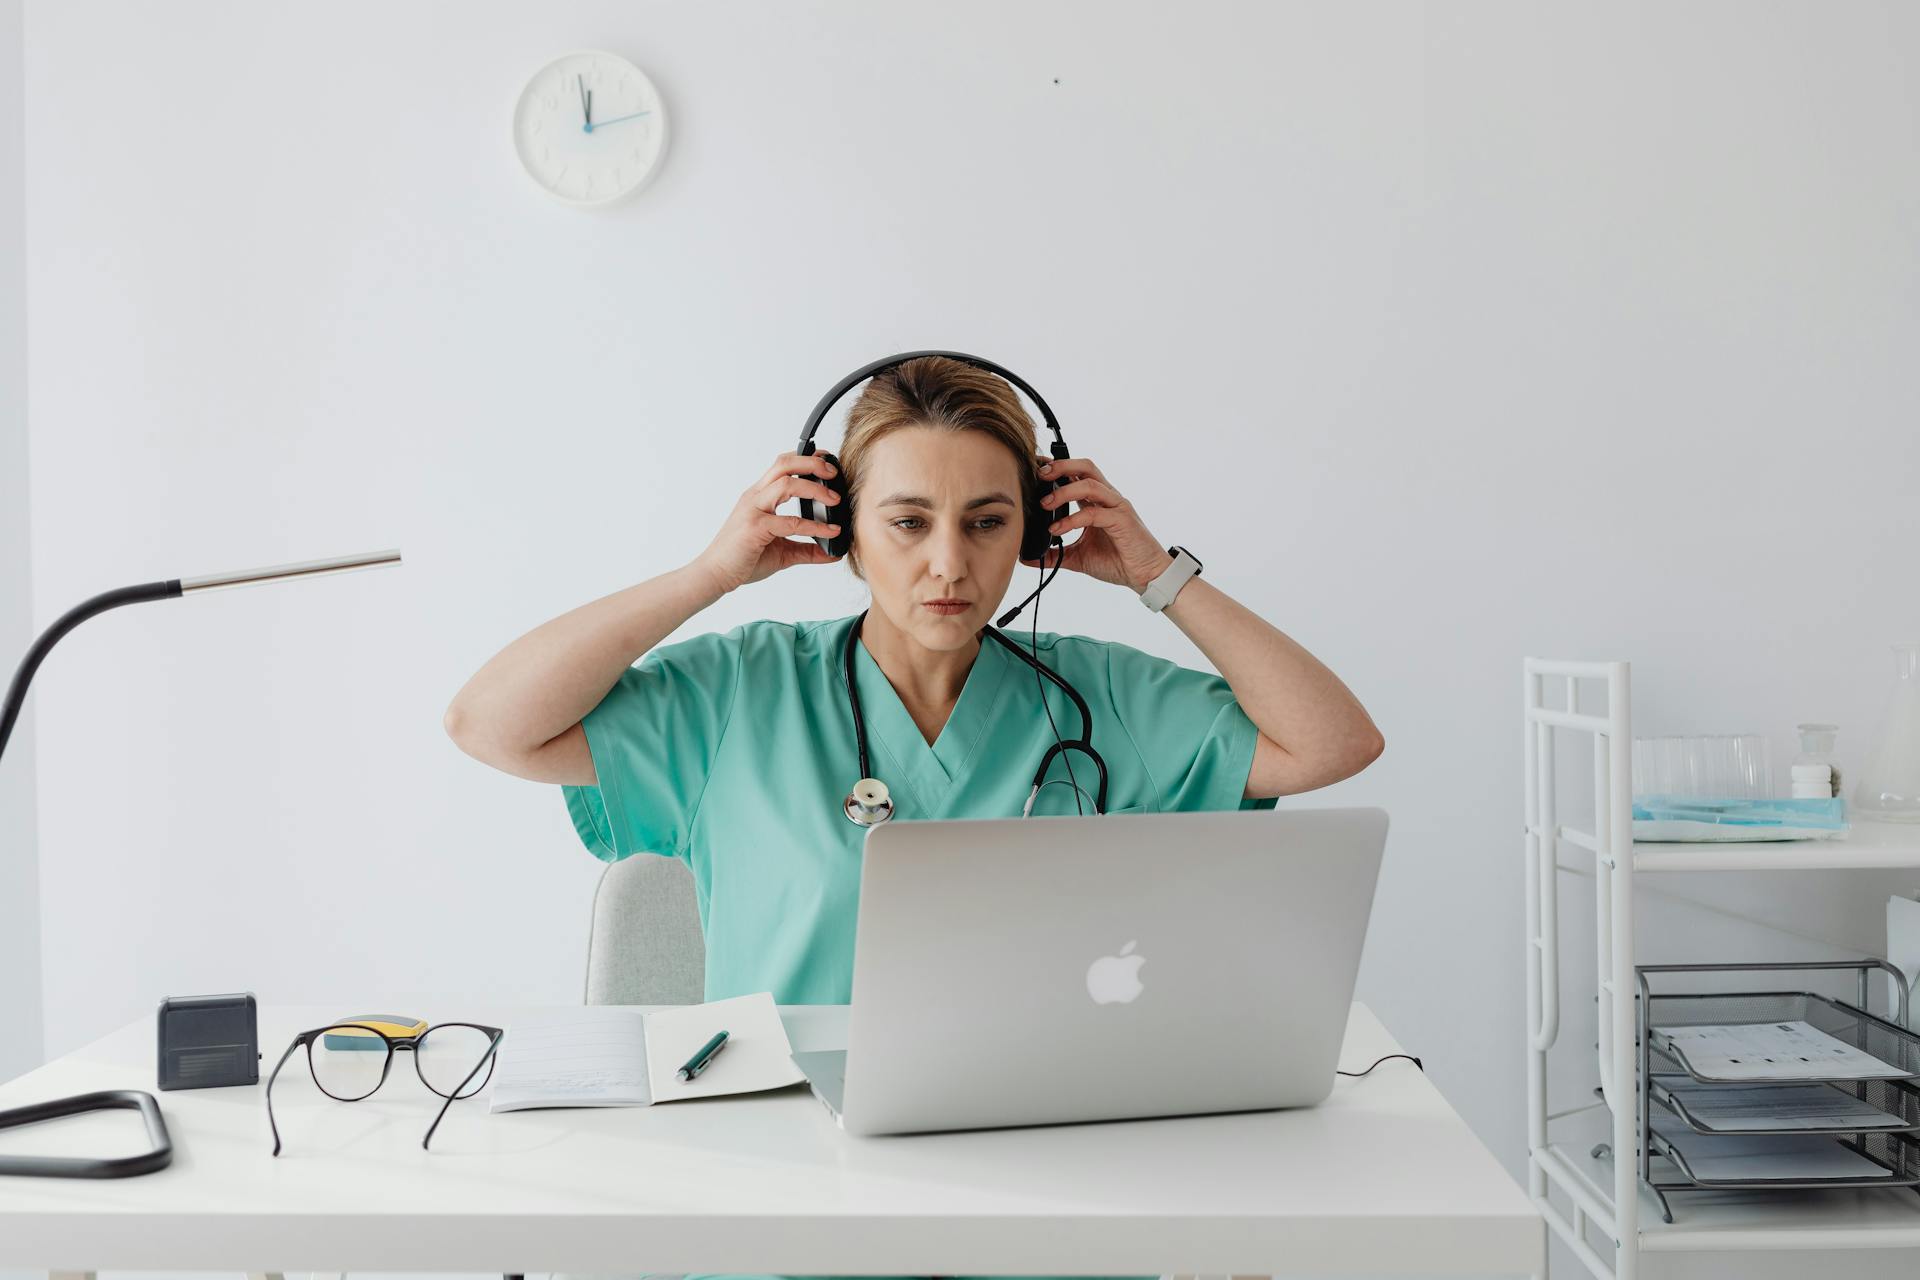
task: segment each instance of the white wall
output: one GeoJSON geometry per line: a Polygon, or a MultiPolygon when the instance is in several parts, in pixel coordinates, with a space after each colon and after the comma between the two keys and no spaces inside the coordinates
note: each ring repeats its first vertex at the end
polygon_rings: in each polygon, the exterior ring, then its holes
{"type": "MultiPolygon", "coordinates": [[[[23,12],[20,0],[0,0],[0,694],[34,635],[28,549],[28,427],[26,377],[25,253],[22,116],[23,12]]],[[[29,710],[16,725],[0,767],[0,1080],[9,1078],[39,1063],[42,1049],[41,971],[37,861],[34,830],[33,715],[29,710]]]]}
{"type": "MultiPolygon", "coordinates": [[[[1892,680],[1884,642],[1914,633],[1916,326],[1920,11],[1894,4],[1458,5],[693,4],[146,5],[31,3],[26,68],[34,601],[41,618],[107,585],[400,544],[405,569],[118,611],[75,633],[41,676],[39,752],[48,1052],[63,1052],[176,993],[251,988],[263,998],[458,1016],[463,1000],[576,998],[593,862],[572,837],[557,791],[489,773],[443,739],[438,718],[453,689],[504,642],[552,614],[690,559],[835,378],[878,354],[936,344],[988,354],[1028,375],[1163,539],[1195,546],[1214,580],[1320,655],[1352,685],[1387,733],[1388,753],[1357,781],[1286,804],[1382,803],[1395,817],[1361,991],[1509,1166],[1522,1167],[1519,664],[1522,654],[1632,659],[1643,731],[1765,730],[1787,755],[1796,719],[1840,721],[1842,763],[1858,769],[1892,680]],[[617,49],[656,77],[678,134],[658,184],[611,213],[562,209],[519,174],[507,137],[513,94],[547,56],[579,46],[617,49]]],[[[1042,625],[1113,637],[1199,665],[1184,637],[1110,586],[1063,579],[1042,625]]],[[[861,598],[839,568],[792,572],[725,600],[691,628],[852,613],[861,598]]]]}

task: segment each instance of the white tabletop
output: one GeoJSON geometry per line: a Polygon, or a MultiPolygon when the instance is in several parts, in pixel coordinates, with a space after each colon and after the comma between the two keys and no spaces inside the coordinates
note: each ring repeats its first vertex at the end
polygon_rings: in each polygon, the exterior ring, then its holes
{"type": "MultiPolygon", "coordinates": [[[[262,1099],[265,1075],[295,1032],[340,1016],[338,1010],[275,1005],[261,1009],[262,1086],[158,1093],[153,1020],[147,1017],[0,1088],[0,1108],[100,1089],[147,1089],[159,1099],[176,1148],[172,1166],[155,1174],[111,1181],[0,1177],[0,1268],[258,1271],[602,1271],[957,1274],[1313,1273],[1543,1274],[1544,1226],[1525,1195],[1411,1062],[1387,1062],[1364,1079],[1340,1079],[1327,1103],[1302,1110],[948,1134],[859,1139],[843,1133],[804,1085],[757,1095],[637,1108],[487,1113],[483,1096],[454,1104],[428,1152],[418,1145],[437,1103],[402,1058],[372,1098],[347,1104],[320,1096],[293,1059],[274,1094],[285,1150],[273,1158],[262,1099]]],[[[123,1110],[0,1132],[0,1152],[84,1155],[131,1154],[144,1140],[137,1114],[123,1110]]],[[[844,1044],[843,1005],[782,1009],[796,1050],[844,1044]]],[[[1365,1006],[1354,1005],[1341,1066],[1354,1070],[1399,1048],[1365,1006]]],[[[511,1027],[516,1010],[460,1008],[420,1012],[511,1027]]]]}

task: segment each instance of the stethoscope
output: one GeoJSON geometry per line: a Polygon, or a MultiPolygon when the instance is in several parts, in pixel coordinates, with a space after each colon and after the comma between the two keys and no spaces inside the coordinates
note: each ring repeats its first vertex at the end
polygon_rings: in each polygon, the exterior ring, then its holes
{"type": "MultiPolygon", "coordinates": [[[[1045,785],[1071,785],[1079,796],[1086,794],[1071,780],[1043,781],[1053,757],[1077,750],[1092,759],[1099,775],[1094,805],[1096,815],[1106,813],[1107,771],[1103,759],[1092,745],[1089,706],[1068,681],[1022,649],[993,625],[981,630],[1040,674],[1063,689],[1078,711],[1082,733],[1078,740],[1057,740],[1043,755],[1021,817],[1030,817],[1034,801],[1045,785]]],[[[886,784],[872,776],[863,713],[855,679],[855,649],[866,612],[862,612],[849,629],[844,650],[844,672],[857,741],[861,776],[844,803],[845,815],[858,826],[870,827],[891,819],[896,811],[886,784]]]]}

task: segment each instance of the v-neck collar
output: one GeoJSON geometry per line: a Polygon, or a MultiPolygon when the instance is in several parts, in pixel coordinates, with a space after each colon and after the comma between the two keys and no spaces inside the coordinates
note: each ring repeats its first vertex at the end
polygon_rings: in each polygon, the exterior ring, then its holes
{"type": "MultiPolygon", "coordinates": [[[[879,778],[895,790],[904,782],[911,793],[911,812],[901,816],[931,817],[941,810],[956,780],[965,772],[984,737],[1005,678],[1008,660],[998,643],[982,635],[978,653],[957,700],[934,743],[928,743],[892,685],[862,642],[855,641],[855,679],[879,778]]],[[[860,618],[850,618],[840,637],[842,647],[860,618]]]]}

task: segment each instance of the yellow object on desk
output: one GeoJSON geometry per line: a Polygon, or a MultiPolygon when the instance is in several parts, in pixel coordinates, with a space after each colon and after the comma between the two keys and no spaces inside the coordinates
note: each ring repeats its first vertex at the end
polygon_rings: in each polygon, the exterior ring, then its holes
{"type": "Polygon", "coordinates": [[[384,1050],[385,1046],[376,1031],[395,1041],[410,1041],[418,1038],[428,1027],[426,1020],[391,1014],[352,1015],[341,1019],[322,1036],[322,1043],[326,1049],[359,1050],[384,1050]]]}

